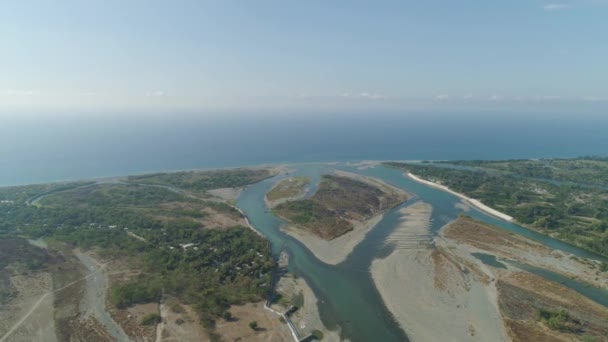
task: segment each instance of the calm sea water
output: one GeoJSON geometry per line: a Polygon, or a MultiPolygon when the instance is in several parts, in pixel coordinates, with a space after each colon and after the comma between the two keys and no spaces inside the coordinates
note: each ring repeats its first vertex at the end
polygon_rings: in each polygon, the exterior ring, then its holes
{"type": "Polygon", "coordinates": [[[367,159],[483,159],[506,158],[567,157],[592,154],[608,154],[608,118],[571,115],[541,114],[513,116],[507,113],[494,113],[470,115],[461,113],[375,114],[364,115],[319,115],[287,114],[283,116],[217,116],[211,119],[207,116],[185,115],[119,115],[75,117],[56,116],[0,117],[0,185],[9,185],[112,176],[163,170],[239,166],[265,163],[362,160],[367,159]]]}

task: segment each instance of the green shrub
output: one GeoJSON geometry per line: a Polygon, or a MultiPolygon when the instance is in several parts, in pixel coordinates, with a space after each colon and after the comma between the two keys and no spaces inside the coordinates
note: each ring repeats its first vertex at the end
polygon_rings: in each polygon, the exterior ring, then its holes
{"type": "Polygon", "coordinates": [[[161,322],[161,316],[155,313],[150,313],[143,317],[142,321],[142,325],[155,325],[161,322]]]}
{"type": "Polygon", "coordinates": [[[538,314],[539,320],[543,321],[549,328],[553,330],[568,332],[570,329],[567,324],[571,320],[568,312],[564,310],[556,311],[541,308],[538,310],[538,314]]]}
{"type": "Polygon", "coordinates": [[[316,329],[312,331],[312,335],[316,340],[321,341],[323,339],[324,335],[322,331],[316,329]]]}

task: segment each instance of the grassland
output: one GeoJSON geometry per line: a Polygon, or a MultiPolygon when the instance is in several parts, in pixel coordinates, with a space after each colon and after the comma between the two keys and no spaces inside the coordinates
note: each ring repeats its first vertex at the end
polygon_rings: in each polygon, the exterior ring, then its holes
{"type": "Polygon", "coordinates": [[[325,240],[332,240],[354,229],[352,221],[363,222],[401,202],[403,199],[394,194],[386,192],[380,188],[358,180],[347,177],[335,175],[324,175],[316,193],[309,199],[290,201],[281,204],[274,208],[275,213],[298,227],[306,230],[325,240]]]}
{"type": "Polygon", "coordinates": [[[473,169],[458,169],[427,163],[416,164],[386,163],[386,165],[403,169],[425,179],[442,184],[453,190],[479,200],[484,204],[512,216],[518,223],[589,250],[608,256],[608,192],[606,188],[571,183],[572,180],[589,181],[590,174],[600,174],[604,171],[598,171],[597,164],[606,163],[602,160],[575,159],[571,160],[543,160],[550,165],[561,165],[563,169],[552,168],[554,173],[545,175],[528,168],[529,165],[536,165],[537,161],[467,162],[455,162],[464,166],[475,166],[473,169]]]}

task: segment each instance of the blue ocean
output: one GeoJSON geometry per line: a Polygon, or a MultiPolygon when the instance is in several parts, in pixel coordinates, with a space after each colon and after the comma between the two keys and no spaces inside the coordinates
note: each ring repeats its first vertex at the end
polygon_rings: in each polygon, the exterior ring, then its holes
{"type": "Polygon", "coordinates": [[[608,154],[608,118],[598,115],[553,114],[463,113],[320,114],[291,113],[266,115],[238,114],[125,114],[112,113],[95,115],[36,115],[0,117],[0,186],[103,177],[167,170],[227,167],[271,163],[286,163],[338,161],[376,159],[486,159],[564,157],[608,154]]]}

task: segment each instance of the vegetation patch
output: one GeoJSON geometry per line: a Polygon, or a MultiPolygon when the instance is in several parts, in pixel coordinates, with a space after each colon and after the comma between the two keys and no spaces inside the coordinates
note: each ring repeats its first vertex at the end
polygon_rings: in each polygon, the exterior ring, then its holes
{"type": "Polygon", "coordinates": [[[158,314],[154,313],[150,313],[143,317],[142,321],[142,325],[155,325],[161,322],[161,316],[158,314]]]}
{"type": "Polygon", "coordinates": [[[306,186],[310,183],[310,179],[306,177],[290,177],[280,181],[266,194],[266,198],[270,201],[275,201],[287,198],[292,198],[300,196],[304,194],[304,190],[306,186]]]}
{"type": "Polygon", "coordinates": [[[217,170],[207,171],[194,171],[167,173],[160,173],[132,176],[128,176],[128,181],[134,183],[143,183],[170,186],[186,190],[195,191],[204,191],[214,189],[240,187],[260,181],[271,176],[270,170],[265,169],[240,169],[217,170]]]}
{"type": "Polygon", "coordinates": [[[563,332],[570,332],[574,330],[573,325],[577,325],[577,322],[573,321],[567,311],[563,310],[558,311],[541,308],[542,309],[538,309],[538,319],[546,325],[551,329],[563,332]]]}
{"type": "Polygon", "coordinates": [[[485,204],[514,217],[516,221],[526,226],[603,255],[608,256],[608,187],[604,181],[604,175],[608,170],[608,160],[599,158],[587,158],[533,161],[527,160],[497,161],[465,161],[449,162],[459,164],[457,168],[429,163],[409,164],[390,162],[385,165],[406,170],[425,179],[440,183],[453,190],[479,200],[485,204]],[[603,186],[588,186],[600,182],[603,186]],[[552,171],[539,171],[548,169],[552,171]]]}
{"type": "MultiPolygon", "coordinates": [[[[35,186],[1,188],[0,193],[16,201],[0,205],[0,245],[0,270],[10,263],[21,262],[31,268],[43,267],[50,258],[45,250],[29,245],[26,241],[15,236],[41,237],[48,241],[57,241],[68,246],[65,253],[76,247],[86,250],[92,248],[101,256],[113,259],[136,261],[139,275],[114,282],[108,296],[110,303],[118,308],[125,308],[133,305],[159,302],[162,292],[195,310],[205,326],[211,328],[217,318],[223,317],[231,305],[258,302],[264,299],[270,288],[271,274],[275,266],[268,241],[246,228],[237,225],[220,230],[205,229],[205,219],[210,215],[227,217],[226,222],[237,222],[243,218],[237,210],[226,204],[202,200],[183,192],[168,189],[156,184],[146,185],[140,180],[130,184],[102,184],[71,187],[48,194],[49,187],[35,186]],[[25,198],[40,197],[38,205],[29,205],[25,198]]],[[[183,184],[191,180],[196,188],[205,189],[246,184],[269,176],[268,170],[228,170],[177,176],[177,180],[171,181],[172,174],[151,177],[151,182],[183,184]]],[[[173,310],[180,310],[178,306],[172,306],[173,310]]]]}
{"type": "Polygon", "coordinates": [[[353,225],[349,220],[363,222],[401,202],[401,198],[394,194],[386,192],[375,186],[346,177],[334,175],[324,175],[316,193],[309,199],[290,201],[280,204],[274,209],[275,213],[297,226],[305,229],[325,240],[330,240],[340,236],[353,229],[353,225]]]}

